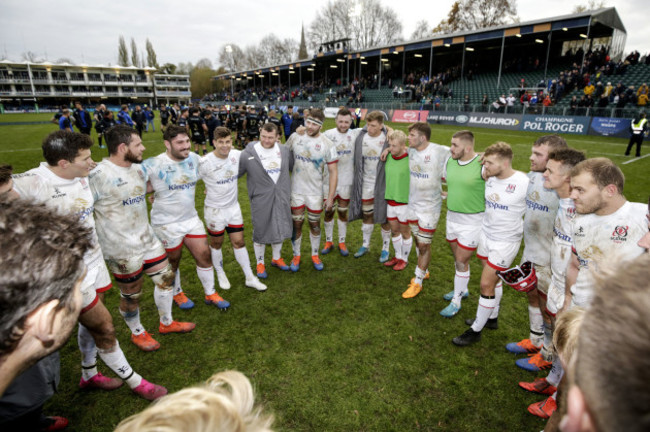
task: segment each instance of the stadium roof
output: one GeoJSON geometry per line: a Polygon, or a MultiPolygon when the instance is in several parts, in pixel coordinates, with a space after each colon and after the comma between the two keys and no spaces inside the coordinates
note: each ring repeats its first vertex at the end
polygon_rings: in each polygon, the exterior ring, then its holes
{"type": "MultiPolygon", "coordinates": [[[[292,62],[233,72],[217,75],[213,79],[225,79],[249,76],[247,75],[288,70],[298,68],[315,66],[314,61],[333,56],[345,55],[350,59],[377,56],[394,52],[405,52],[459,44],[499,39],[509,36],[524,35],[557,31],[568,31],[582,29],[615,29],[626,35],[626,30],[615,7],[597,9],[596,10],[517,23],[512,23],[476,30],[456,32],[448,34],[434,35],[423,39],[355,50],[342,49],[334,51],[317,53],[312,59],[305,59],[292,62]]],[[[589,36],[594,37],[600,36],[595,32],[589,36]]]]}
{"type": "Polygon", "coordinates": [[[80,68],[97,69],[131,70],[157,71],[157,69],[153,67],[120,66],[118,65],[103,65],[73,64],[65,62],[61,63],[53,63],[49,61],[40,62],[20,61],[13,61],[8,59],[0,60],[0,65],[24,65],[35,66],[58,67],[80,68]]]}

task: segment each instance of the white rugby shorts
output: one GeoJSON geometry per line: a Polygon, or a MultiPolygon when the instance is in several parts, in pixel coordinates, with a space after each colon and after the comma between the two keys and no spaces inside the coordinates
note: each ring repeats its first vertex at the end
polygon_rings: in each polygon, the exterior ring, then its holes
{"type": "Polygon", "coordinates": [[[291,209],[294,210],[304,208],[306,207],[307,211],[313,213],[317,214],[322,212],[323,206],[323,196],[319,195],[309,195],[295,194],[291,193],[291,209]]]}
{"type": "Polygon", "coordinates": [[[520,247],[521,241],[514,242],[496,241],[488,239],[484,232],[481,233],[477,250],[477,257],[482,260],[487,260],[487,264],[496,270],[502,271],[506,270],[510,267],[518,252],[520,247]]]}
{"type": "Polygon", "coordinates": [[[396,220],[402,224],[408,224],[409,214],[408,205],[396,205],[398,206],[387,204],[387,221],[396,220]]]}
{"type": "Polygon", "coordinates": [[[243,228],[243,217],[239,203],[236,203],[228,207],[220,208],[205,206],[204,211],[204,216],[208,231],[213,236],[222,235],[226,227],[235,228],[243,228]]]}
{"type": "Polygon", "coordinates": [[[451,222],[447,219],[446,226],[446,240],[450,243],[457,243],[459,247],[468,250],[477,250],[481,233],[481,224],[463,224],[451,222]]]}
{"type": "Polygon", "coordinates": [[[184,237],[193,238],[203,238],[207,237],[203,223],[198,216],[192,218],[181,222],[163,225],[153,226],[153,230],[162,243],[164,248],[168,251],[176,250],[182,246],[184,237]]]}
{"type": "Polygon", "coordinates": [[[81,283],[82,303],[82,307],[81,314],[93,308],[98,300],[97,293],[102,293],[108,290],[112,287],[112,284],[108,270],[105,263],[102,259],[98,259],[88,264],[86,275],[81,283]]]}

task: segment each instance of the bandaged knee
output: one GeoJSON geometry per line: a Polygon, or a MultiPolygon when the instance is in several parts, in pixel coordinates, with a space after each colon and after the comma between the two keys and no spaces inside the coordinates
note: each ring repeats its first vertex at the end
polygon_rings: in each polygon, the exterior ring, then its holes
{"type": "Polygon", "coordinates": [[[153,282],[156,286],[163,290],[171,290],[174,285],[175,274],[172,272],[170,263],[162,269],[156,272],[149,275],[153,282]]]}

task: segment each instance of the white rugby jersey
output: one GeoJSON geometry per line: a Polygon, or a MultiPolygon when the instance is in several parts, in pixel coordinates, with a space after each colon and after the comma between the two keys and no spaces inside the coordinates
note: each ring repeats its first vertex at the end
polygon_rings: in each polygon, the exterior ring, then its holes
{"type": "Polygon", "coordinates": [[[367,133],[363,136],[362,145],[363,173],[363,189],[373,189],[376,181],[377,168],[383,147],[386,140],[386,136],[383,131],[376,137],[372,137],[367,133]]]}
{"type": "Polygon", "coordinates": [[[408,148],[409,158],[410,179],[409,194],[409,206],[413,208],[422,208],[429,209],[441,206],[442,179],[446,160],[450,155],[450,151],[449,147],[433,143],[429,143],[425,149],[419,151],[412,148],[408,148]]]}
{"type": "Polygon", "coordinates": [[[494,176],[489,178],[486,182],[485,198],[486,210],[482,225],[482,229],[488,239],[496,241],[517,242],[521,240],[523,233],[523,217],[526,207],[526,193],[529,181],[528,177],[522,172],[516,171],[513,175],[505,179],[499,179],[494,176]]]}
{"type": "Polygon", "coordinates": [[[572,241],[572,225],[576,214],[574,204],[571,198],[559,199],[559,206],[554,223],[551,250],[551,261],[552,283],[563,292],[565,288],[566,269],[571,257],[572,241]]]}
{"type": "MultiPolygon", "coordinates": [[[[337,186],[352,186],[353,182],[354,162],[354,149],[355,141],[359,133],[363,129],[350,129],[344,134],[339,133],[336,128],[324,132],[324,135],[331,140],[336,148],[338,159],[337,169],[338,177],[337,186]]],[[[324,184],[328,184],[329,180],[329,171],[324,169],[324,184]]]]}
{"type": "Polygon", "coordinates": [[[146,200],[146,173],[140,164],[133,164],[129,167],[121,167],[113,163],[105,157],[90,174],[89,178],[91,190],[95,201],[95,217],[97,233],[104,255],[108,259],[123,259],[142,254],[142,244],[150,244],[154,241],[155,235],[149,223],[146,200]]]}
{"type": "Polygon", "coordinates": [[[550,254],[554,221],[557,214],[559,199],[556,192],[551,189],[547,189],[543,187],[544,180],[541,172],[530,172],[527,174],[530,181],[526,197],[526,210],[524,218],[524,245],[523,260],[532,262],[539,265],[546,266],[550,264],[550,254]]]}
{"type": "Polygon", "coordinates": [[[47,162],[42,162],[38,167],[21,174],[12,175],[14,188],[21,198],[28,200],[32,199],[37,202],[41,202],[61,213],[66,214],[72,213],[79,216],[80,221],[86,226],[92,229],[93,247],[84,255],[84,261],[87,265],[98,259],[103,259],[102,253],[97,238],[95,227],[95,221],[93,216],[94,202],[87,178],[80,177],[70,180],[59,177],[49,169],[47,162]]]}
{"type": "Polygon", "coordinates": [[[292,177],[292,194],[309,195],[322,195],[323,173],[327,169],[326,164],[337,163],[337,153],[336,148],[332,142],[322,134],[315,138],[306,135],[292,134],[286,144],[294,155],[294,163],[292,177]]]}
{"type": "Polygon", "coordinates": [[[614,263],[619,266],[622,261],[632,260],[646,251],[637,245],[638,240],[649,230],[646,217],[647,211],[647,204],[627,202],[611,215],[599,216],[595,214],[576,215],[573,224],[573,252],[577,255],[579,263],[579,271],[576,281],[571,290],[575,303],[580,306],[585,306],[590,303],[593,295],[593,275],[600,271],[601,266],[614,263]]]}
{"type": "Polygon", "coordinates": [[[206,186],[207,192],[204,204],[206,206],[216,208],[223,208],[231,206],[238,202],[238,179],[239,163],[241,154],[241,150],[231,149],[226,159],[219,158],[212,152],[201,158],[199,169],[199,173],[206,186]]]}
{"type": "Polygon", "coordinates": [[[196,184],[199,178],[199,164],[200,158],[197,154],[190,152],[189,157],[182,161],[174,161],[165,153],[145,160],[142,165],[155,192],[151,213],[151,223],[155,226],[181,222],[191,219],[197,216],[195,205],[195,196],[196,184]]]}
{"type": "Polygon", "coordinates": [[[281,173],[281,166],[282,162],[281,151],[279,146],[276,142],[273,148],[267,149],[262,146],[260,142],[254,143],[254,149],[259,157],[263,167],[275,184],[278,180],[281,173]]]}

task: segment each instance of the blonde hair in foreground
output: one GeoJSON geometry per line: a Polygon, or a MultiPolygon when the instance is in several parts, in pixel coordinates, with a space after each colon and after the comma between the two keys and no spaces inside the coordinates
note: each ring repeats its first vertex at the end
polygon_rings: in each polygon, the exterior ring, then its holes
{"type": "Polygon", "coordinates": [[[261,413],[261,407],[255,407],[254,393],[251,383],[242,373],[235,371],[225,371],[213,375],[205,384],[184,389],[159,399],[145,410],[122,421],[114,432],[269,432],[274,416],[261,413]]]}

